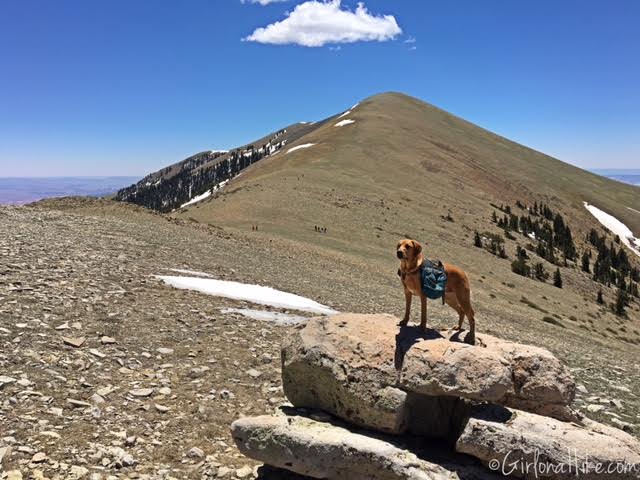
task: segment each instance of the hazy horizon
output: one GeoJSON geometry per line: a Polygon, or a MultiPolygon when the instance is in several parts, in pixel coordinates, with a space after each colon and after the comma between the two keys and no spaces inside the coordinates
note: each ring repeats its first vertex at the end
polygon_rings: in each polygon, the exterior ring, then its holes
{"type": "Polygon", "coordinates": [[[99,197],[108,195],[139,180],[140,176],[63,176],[61,177],[0,177],[0,204],[20,205],[48,198],[67,196],[90,196],[99,197]]]}
{"type": "MultiPolygon", "coordinates": [[[[134,184],[142,178],[141,176],[48,176],[44,177],[0,177],[0,205],[21,205],[47,198],[78,195],[83,196],[93,196],[100,197],[114,193],[121,188],[134,184]]],[[[640,186],[640,169],[605,169],[606,171],[600,171],[596,169],[591,172],[622,182],[640,186]]]]}

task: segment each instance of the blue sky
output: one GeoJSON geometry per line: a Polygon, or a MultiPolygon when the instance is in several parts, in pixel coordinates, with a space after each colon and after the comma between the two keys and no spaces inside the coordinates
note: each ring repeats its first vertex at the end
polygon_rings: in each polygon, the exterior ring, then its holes
{"type": "Polygon", "coordinates": [[[365,0],[366,10],[356,16],[356,2],[346,0],[316,7],[317,19],[305,0],[255,3],[232,0],[149,1],[135,0],[5,0],[0,3],[0,176],[77,175],[142,175],[202,150],[232,148],[293,122],[320,119],[344,109],[363,98],[382,91],[400,91],[422,99],[505,136],[585,168],[640,167],[640,3],[635,0],[491,1],[365,0]]]}

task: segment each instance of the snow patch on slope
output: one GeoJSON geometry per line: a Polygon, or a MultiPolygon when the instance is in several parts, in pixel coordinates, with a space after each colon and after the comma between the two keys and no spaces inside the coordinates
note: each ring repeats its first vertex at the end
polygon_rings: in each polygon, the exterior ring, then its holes
{"type": "Polygon", "coordinates": [[[261,310],[238,308],[226,308],[221,310],[222,313],[237,313],[249,318],[261,321],[269,321],[279,325],[294,325],[302,323],[308,320],[310,318],[304,316],[294,315],[278,312],[274,312],[261,310]]]}
{"type": "Polygon", "coordinates": [[[354,123],[355,123],[355,121],[351,119],[345,119],[335,124],[335,127],[340,127],[354,123]]]}
{"type": "Polygon", "coordinates": [[[284,308],[325,315],[331,315],[339,312],[305,297],[263,286],[208,278],[157,275],[155,276],[174,288],[193,290],[206,294],[271,306],[278,308],[284,308]]]}
{"type": "Polygon", "coordinates": [[[637,255],[640,256],[640,239],[636,238],[631,230],[622,222],[613,216],[601,210],[594,206],[584,202],[585,207],[600,223],[614,234],[619,236],[622,242],[637,255]]]}
{"type": "Polygon", "coordinates": [[[212,194],[211,190],[207,190],[207,191],[200,195],[193,197],[192,199],[185,203],[180,206],[180,208],[183,208],[196,203],[207,198],[212,194]]]}
{"type": "Polygon", "coordinates": [[[293,147],[287,151],[287,155],[288,154],[300,149],[305,149],[310,147],[316,145],[315,143],[309,143],[301,145],[294,147],[293,147]]]}
{"type": "Polygon", "coordinates": [[[217,191],[221,189],[228,183],[230,179],[227,179],[214,186],[202,194],[192,198],[192,199],[185,203],[178,208],[183,208],[188,206],[199,202],[209,197],[212,193],[217,191]]]}
{"type": "Polygon", "coordinates": [[[338,118],[341,118],[346,116],[350,114],[359,104],[360,103],[357,103],[354,105],[348,110],[342,113],[338,118]]]}
{"type": "Polygon", "coordinates": [[[207,277],[211,278],[213,276],[209,274],[202,272],[183,269],[170,268],[166,269],[174,272],[186,274],[195,276],[200,277],[207,277]]]}

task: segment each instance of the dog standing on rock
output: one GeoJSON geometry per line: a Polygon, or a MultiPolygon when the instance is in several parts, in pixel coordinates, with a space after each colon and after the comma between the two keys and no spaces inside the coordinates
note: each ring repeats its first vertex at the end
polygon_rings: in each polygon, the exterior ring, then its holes
{"type": "MultiPolygon", "coordinates": [[[[421,301],[421,328],[426,330],[427,318],[427,297],[424,292],[423,285],[423,270],[427,262],[422,253],[422,247],[419,242],[409,239],[405,239],[398,242],[396,253],[400,263],[399,275],[404,289],[406,303],[404,316],[399,326],[406,326],[409,320],[412,299],[413,295],[419,296],[421,301]]],[[[446,275],[446,286],[444,290],[444,303],[446,303],[459,314],[459,322],[456,330],[461,330],[465,315],[470,325],[470,331],[466,338],[467,343],[475,344],[475,326],[474,311],[471,305],[469,280],[465,272],[461,269],[453,265],[445,263],[442,266],[446,275]]]]}

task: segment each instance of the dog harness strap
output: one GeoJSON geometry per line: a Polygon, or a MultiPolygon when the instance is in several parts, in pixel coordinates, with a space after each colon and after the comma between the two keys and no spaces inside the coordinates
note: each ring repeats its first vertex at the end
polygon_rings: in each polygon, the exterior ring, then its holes
{"type": "Polygon", "coordinates": [[[424,260],[423,263],[412,269],[411,270],[403,271],[400,269],[398,269],[398,274],[401,278],[403,281],[406,277],[406,276],[417,272],[422,270],[424,265],[424,260]]]}

